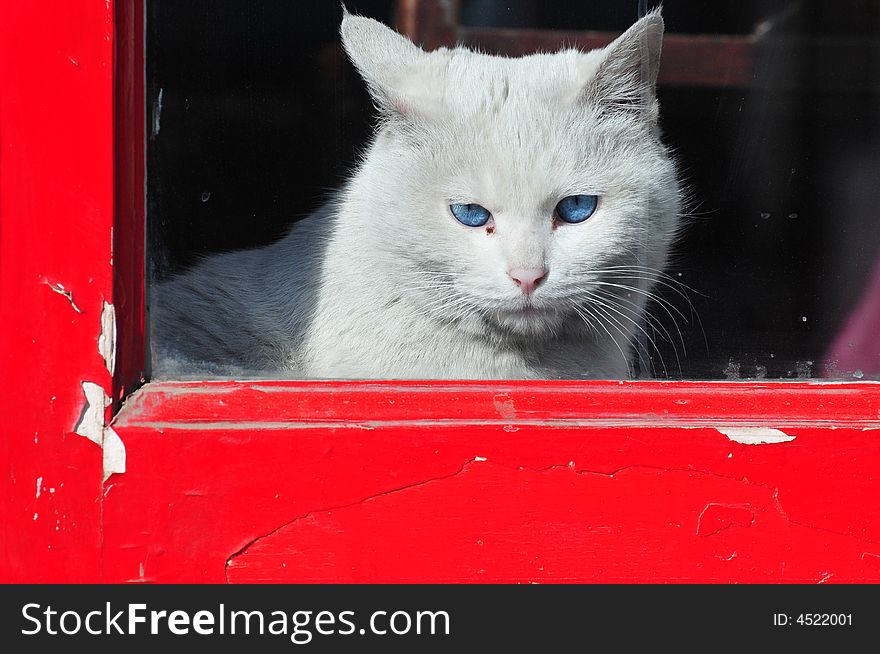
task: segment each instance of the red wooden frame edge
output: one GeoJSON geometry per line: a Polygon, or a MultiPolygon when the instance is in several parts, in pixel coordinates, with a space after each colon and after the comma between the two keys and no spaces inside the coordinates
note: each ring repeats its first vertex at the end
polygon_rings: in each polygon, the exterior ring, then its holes
{"type": "Polygon", "coordinates": [[[214,427],[256,429],[302,425],[328,425],[393,423],[414,425],[433,422],[500,423],[588,423],[596,425],[748,425],[772,427],[782,425],[844,426],[880,429],[880,382],[785,382],[577,381],[384,381],[231,381],[151,382],[130,396],[113,422],[116,427],[141,426],[214,427]]]}
{"type": "MultiPolygon", "coordinates": [[[[803,553],[787,557],[797,581],[878,579],[877,526],[863,500],[875,473],[877,442],[874,431],[880,427],[880,383],[796,382],[520,382],[274,381],[150,382],[126,398],[111,424],[127,446],[129,469],[106,480],[102,497],[102,579],[106,581],[660,581],[667,580],[786,581],[785,558],[779,570],[775,540],[800,543],[803,553]],[[584,541],[584,529],[616,520],[621,534],[639,535],[646,525],[656,527],[655,546],[674,545],[694,555],[674,566],[640,540],[597,534],[584,541]],[[759,427],[797,438],[756,448],[718,431],[727,428],[759,427]],[[587,496],[609,494],[617,498],[586,521],[569,525],[551,509],[588,510],[587,496]],[[549,570],[520,557],[524,547],[552,566],[555,557],[570,568],[549,570]],[[683,541],[663,519],[676,516],[692,527],[683,541]],[[639,507],[638,499],[658,494],[670,502],[639,507]],[[427,522],[417,517],[422,507],[443,509],[427,522]],[[824,570],[827,549],[842,562],[824,570]],[[494,534],[494,549],[483,549],[484,533],[494,534]],[[847,501],[847,510],[834,513],[835,504],[847,501]],[[531,523],[522,523],[523,506],[528,508],[531,523]],[[588,493],[572,504],[569,493],[588,493]]],[[[142,232],[143,102],[137,39],[118,35],[116,84],[117,190],[114,267],[119,335],[113,397],[117,401],[140,381],[144,364],[142,232]]],[[[117,3],[117,30],[138,30],[139,10],[117,3]]]]}
{"type": "Polygon", "coordinates": [[[145,266],[145,84],[144,0],[114,3],[115,40],[114,45],[114,127],[115,187],[113,245],[112,256],[114,272],[114,301],[116,321],[116,354],[112,397],[114,410],[118,409],[124,397],[144,382],[146,357],[145,266]]]}
{"type": "Polygon", "coordinates": [[[113,424],[131,454],[128,472],[108,479],[103,504],[105,581],[302,582],[775,582],[880,581],[880,525],[875,516],[876,479],[880,479],[879,384],[590,382],[491,382],[239,382],[151,383],[133,394],[113,424]]]}

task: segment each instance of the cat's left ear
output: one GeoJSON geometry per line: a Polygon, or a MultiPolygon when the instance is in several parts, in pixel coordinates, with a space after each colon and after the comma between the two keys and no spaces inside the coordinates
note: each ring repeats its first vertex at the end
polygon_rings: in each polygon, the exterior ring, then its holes
{"type": "Polygon", "coordinates": [[[585,96],[599,106],[604,113],[624,113],[642,117],[652,122],[657,122],[658,112],[655,91],[659,71],[664,29],[664,22],[658,10],[654,11],[639,20],[601,52],[601,58],[585,88],[585,96]]]}
{"type": "Polygon", "coordinates": [[[424,96],[428,95],[427,89],[421,88],[429,81],[418,71],[424,68],[428,54],[405,37],[379,22],[372,19],[346,13],[343,18],[340,30],[345,51],[367,84],[371,94],[381,110],[389,115],[408,115],[421,112],[424,96]]]}

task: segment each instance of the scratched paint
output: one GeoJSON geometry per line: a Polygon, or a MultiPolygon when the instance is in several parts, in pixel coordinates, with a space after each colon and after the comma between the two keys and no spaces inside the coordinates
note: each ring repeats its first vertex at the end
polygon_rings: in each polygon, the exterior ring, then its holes
{"type": "Polygon", "coordinates": [[[53,291],[65,297],[76,312],[82,314],[83,310],[78,306],[74,300],[72,292],[59,283],[53,283],[46,281],[42,282],[53,291]]]}
{"type": "Polygon", "coordinates": [[[709,537],[733,526],[749,527],[755,522],[755,512],[747,505],[730,505],[714,503],[708,503],[698,517],[696,534],[700,537],[709,537]]]}
{"type": "Polygon", "coordinates": [[[493,399],[494,405],[500,417],[505,420],[516,420],[516,411],[513,399],[506,393],[495,394],[493,399]]]}

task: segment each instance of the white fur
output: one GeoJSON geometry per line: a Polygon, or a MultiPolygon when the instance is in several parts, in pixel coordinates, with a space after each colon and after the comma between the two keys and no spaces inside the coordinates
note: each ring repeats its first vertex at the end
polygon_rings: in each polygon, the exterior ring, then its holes
{"type": "Polygon", "coordinates": [[[318,378],[618,378],[630,376],[631,346],[647,297],[665,260],[679,222],[680,192],[673,163],[659,139],[654,91],[662,37],[662,19],[652,12],[605,49],[584,53],[573,50],[515,58],[494,57],[460,48],[427,53],[376,21],[347,14],[340,29],[346,50],[368,84],[381,114],[377,132],[354,175],[333,204],[296,225],[285,239],[265,249],[216,256],[157,289],[154,306],[158,375],[162,375],[163,357],[183,356],[190,360],[318,378]],[[580,194],[599,195],[596,213],[583,224],[554,226],[553,210],[562,197],[580,194]],[[449,204],[478,203],[492,212],[495,232],[462,226],[450,215],[449,204]],[[550,270],[544,282],[528,298],[506,272],[514,268],[550,270]],[[646,272],[626,275],[611,266],[641,266],[646,272]]]}

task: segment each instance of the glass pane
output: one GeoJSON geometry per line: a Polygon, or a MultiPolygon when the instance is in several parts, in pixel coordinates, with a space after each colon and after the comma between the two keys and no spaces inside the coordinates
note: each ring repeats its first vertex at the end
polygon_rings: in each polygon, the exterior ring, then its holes
{"type": "Polygon", "coordinates": [[[348,378],[651,377],[678,379],[880,379],[880,39],[880,5],[869,0],[664,1],[665,34],[656,93],[659,131],[680,182],[682,210],[674,211],[675,184],[665,178],[653,127],[651,30],[645,27],[623,47],[587,57],[499,60],[488,57],[610,41],[650,11],[652,2],[483,0],[409,2],[423,20],[400,15],[397,1],[347,2],[348,11],[403,29],[425,46],[460,40],[479,47],[487,56],[428,57],[373,25],[368,40],[349,37],[362,74],[347,58],[338,33],[343,10],[334,2],[270,0],[147,0],[148,213],[153,378],[224,376],[348,378]],[[662,224],[677,224],[677,237],[666,247],[662,224]],[[442,20],[454,18],[449,35],[442,20]]]}

